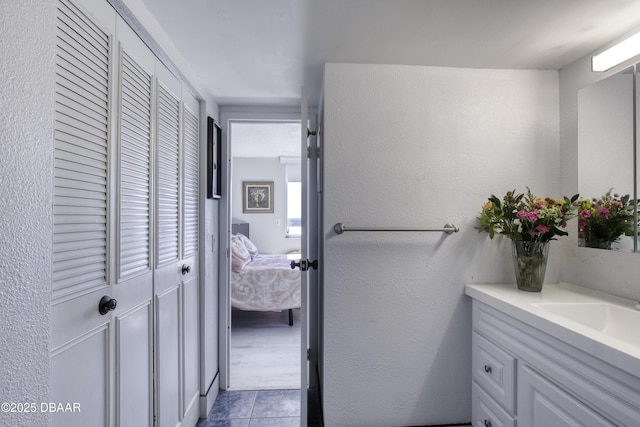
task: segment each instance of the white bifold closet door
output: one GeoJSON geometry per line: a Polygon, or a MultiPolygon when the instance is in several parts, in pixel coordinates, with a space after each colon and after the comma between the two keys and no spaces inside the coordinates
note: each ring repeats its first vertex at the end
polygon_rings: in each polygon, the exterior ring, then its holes
{"type": "Polygon", "coordinates": [[[115,149],[116,207],[115,211],[116,243],[115,253],[116,265],[116,278],[113,287],[118,300],[118,309],[114,312],[115,322],[115,347],[116,369],[115,373],[116,425],[153,425],[153,333],[154,329],[152,299],[153,288],[152,255],[152,173],[153,75],[155,57],[119,16],[117,22],[118,43],[116,47],[116,61],[118,65],[117,88],[119,103],[116,133],[118,137],[115,149]]]}
{"type": "MultiPolygon", "coordinates": [[[[109,147],[111,108],[110,94],[112,65],[110,59],[116,15],[112,12],[111,28],[97,25],[82,11],[66,0],[58,3],[57,25],[54,164],[53,273],[51,308],[51,402],[70,402],[79,406],[79,412],[51,414],[52,426],[112,425],[115,377],[115,323],[112,312],[103,316],[98,313],[98,304],[103,295],[113,295],[113,280],[109,258],[110,240],[110,158],[109,147]]],[[[109,14],[109,10],[96,12],[109,14]]]]}
{"type": "Polygon", "coordinates": [[[181,422],[191,426],[198,420],[199,380],[198,238],[199,197],[198,173],[199,132],[197,100],[188,93],[181,94],[181,83],[162,66],[157,66],[156,104],[157,114],[156,163],[157,189],[156,215],[157,227],[157,260],[154,276],[154,295],[156,315],[156,353],[158,406],[157,415],[158,426],[174,426],[181,422]]]}
{"type": "Polygon", "coordinates": [[[150,201],[151,163],[151,113],[153,56],[106,3],[92,2],[79,7],[66,0],[60,0],[57,14],[56,114],[55,153],[54,251],[52,301],[51,402],[77,404],[78,411],[51,414],[52,425],[69,426],[102,425],[153,425],[153,338],[150,201]],[[112,300],[111,311],[100,312],[100,300],[112,300]]]}
{"type": "Polygon", "coordinates": [[[189,268],[189,272],[183,275],[182,286],[182,362],[182,391],[183,419],[187,425],[193,425],[199,417],[199,403],[200,395],[199,380],[200,368],[199,273],[198,265],[199,251],[199,203],[200,199],[199,174],[199,149],[200,145],[199,102],[192,96],[183,92],[183,102],[182,157],[181,161],[182,171],[182,253],[183,265],[189,268]]]}
{"type": "Polygon", "coordinates": [[[166,76],[159,76],[156,86],[157,95],[156,104],[157,113],[156,166],[157,188],[156,211],[157,230],[156,251],[156,267],[154,273],[154,302],[156,313],[156,353],[158,405],[158,427],[173,426],[180,422],[181,414],[180,389],[180,323],[181,287],[182,279],[179,248],[179,132],[180,110],[179,95],[181,90],[179,82],[166,71],[166,76]]]}
{"type": "Polygon", "coordinates": [[[115,426],[194,425],[198,415],[198,196],[198,149],[199,145],[198,102],[162,64],[105,0],[59,0],[57,14],[54,209],[51,358],[51,402],[69,403],[78,411],[51,414],[51,426],[115,426]],[[100,301],[108,302],[100,313],[100,301]]]}

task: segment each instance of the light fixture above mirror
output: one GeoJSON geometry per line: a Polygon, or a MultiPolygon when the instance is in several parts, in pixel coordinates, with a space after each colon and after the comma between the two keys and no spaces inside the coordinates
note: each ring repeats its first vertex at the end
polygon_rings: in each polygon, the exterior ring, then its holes
{"type": "Polygon", "coordinates": [[[592,57],[592,71],[597,72],[603,72],[609,70],[618,65],[636,56],[640,55],[640,33],[638,33],[620,42],[600,53],[592,57]]]}

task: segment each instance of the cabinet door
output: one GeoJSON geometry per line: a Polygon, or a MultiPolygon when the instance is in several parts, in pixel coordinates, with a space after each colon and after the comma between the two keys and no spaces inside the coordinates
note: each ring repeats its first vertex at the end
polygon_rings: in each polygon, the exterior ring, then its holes
{"type": "Polygon", "coordinates": [[[527,366],[520,365],[518,371],[518,427],[546,427],[550,426],[559,427],[590,426],[588,427],[611,426],[616,426],[602,417],[584,404],[549,381],[527,366]]]}

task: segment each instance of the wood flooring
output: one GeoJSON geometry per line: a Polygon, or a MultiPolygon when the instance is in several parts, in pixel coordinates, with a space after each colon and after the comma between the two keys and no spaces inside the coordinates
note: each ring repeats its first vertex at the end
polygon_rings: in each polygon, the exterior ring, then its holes
{"type": "Polygon", "coordinates": [[[300,324],[300,309],[293,310],[294,318],[294,326],[288,326],[288,311],[276,312],[249,312],[237,310],[232,310],[230,362],[230,383],[229,390],[270,390],[299,389],[301,381],[300,324]]]}

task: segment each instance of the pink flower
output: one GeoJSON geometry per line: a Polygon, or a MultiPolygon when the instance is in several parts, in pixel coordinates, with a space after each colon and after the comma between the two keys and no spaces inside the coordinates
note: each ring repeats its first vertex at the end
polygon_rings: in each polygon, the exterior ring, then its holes
{"type": "Polygon", "coordinates": [[[549,227],[543,224],[541,224],[537,226],[536,229],[538,232],[545,233],[549,232],[549,227]]]}
{"type": "Polygon", "coordinates": [[[607,219],[609,214],[609,210],[605,207],[597,207],[596,210],[597,215],[602,218],[607,219]]]}
{"type": "Polygon", "coordinates": [[[590,218],[591,216],[591,211],[588,209],[586,209],[580,212],[580,217],[583,218],[590,218]]]}
{"type": "Polygon", "coordinates": [[[561,226],[562,228],[566,228],[567,226],[567,222],[563,222],[561,226]]]}
{"type": "Polygon", "coordinates": [[[587,221],[585,220],[579,220],[578,223],[579,227],[579,231],[584,231],[587,225],[587,221]]]}
{"type": "Polygon", "coordinates": [[[528,221],[535,222],[538,218],[537,214],[537,210],[531,212],[523,211],[525,210],[521,210],[516,213],[516,216],[520,219],[527,219],[528,221]]]}

